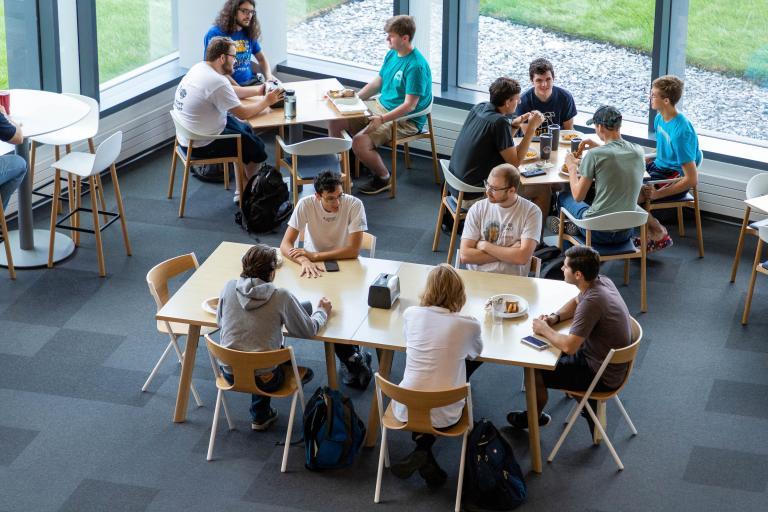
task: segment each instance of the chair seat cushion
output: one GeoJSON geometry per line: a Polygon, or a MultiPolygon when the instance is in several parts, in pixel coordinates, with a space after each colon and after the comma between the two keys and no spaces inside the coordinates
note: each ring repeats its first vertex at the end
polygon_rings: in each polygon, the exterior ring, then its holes
{"type": "MultiPolygon", "coordinates": [[[[95,159],[95,155],[90,153],[78,152],[72,152],[52,164],[51,167],[82,177],[90,176],[94,171],[93,167],[95,159]]],[[[98,168],[97,172],[103,170],[98,168]]]]}
{"type": "MultiPolygon", "coordinates": [[[[599,244],[592,244],[592,247],[602,256],[612,256],[626,254],[634,254],[638,252],[638,250],[634,245],[630,237],[630,239],[622,243],[613,245],[599,244]]],[[[573,236],[574,239],[579,241],[579,244],[586,245],[586,237],[580,234],[573,236]]]]}
{"type": "Polygon", "coordinates": [[[694,198],[690,191],[681,197],[679,196],[672,196],[659,199],[653,201],[652,204],[659,204],[675,202],[693,202],[694,198]]]}

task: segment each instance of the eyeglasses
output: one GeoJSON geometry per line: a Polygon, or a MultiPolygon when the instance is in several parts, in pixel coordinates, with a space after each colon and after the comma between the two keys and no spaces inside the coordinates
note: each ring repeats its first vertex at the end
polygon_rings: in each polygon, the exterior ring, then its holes
{"type": "Polygon", "coordinates": [[[330,204],[336,203],[341,201],[344,196],[343,192],[336,196],[321,196],[321,200],[326,203],[332,203],[330,204]]]}
{"type": "Polygon", "coordinates": [[[237,54],[236,53],[234,54],[227,53],[226,55],[229,57],[233,57],[231,58],[235,59],[237,58],[237,54]]]}
{"type": "Polygon", "coordinates": [[[499,188],[491,186],[486,179],[485,181],[484,179],[483,184],[486,190],[493,192],[501,192],[509,189],[513,187],[511,186],[503,187],[499,188]]]}
{"type": "Polygon", "coordinates": [[[256,10],[254,9],[240,8],[238,8],[238,11],[242,14],[248,16],[252,16],[256,14],[256,10]]]}

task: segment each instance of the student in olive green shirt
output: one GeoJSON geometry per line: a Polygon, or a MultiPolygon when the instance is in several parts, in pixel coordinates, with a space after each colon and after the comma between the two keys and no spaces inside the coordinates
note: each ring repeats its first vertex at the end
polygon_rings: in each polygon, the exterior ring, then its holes
{"type": "MultiPolygon", "coordinates": [[[[566,160],[569,176],[570,190],[561,192],[558,197],[558,204],[579,219],[622,211],[635,211],[645,169],[644,153],[641,147],[621,138],[620,129],[623,115],[613,106],[601,106],[587,123],[595,125],[596,133],[604,144],[600,145],[595,141],[586,138],[579,147],[579,154],[585,149],[590,149],[580,161],[573,153],[567,155],[566,160]],[[585,202],[589,190],[594,182],[595,194],[591,205],[585,202]]],[[[592,232],[592,242],[599,244],[617,244],[626,242],[632,236],[632,229],[612,232],[592,232]]]]}
{"type": "MultiPolygon", "coordinates": [[[[354,134],[352,150],[360,162],[370,169],[373,174],[371,181],[358,187],[359,192],[366,194],[376,194],[391,188],[389,171],[375,148],[391,141],[391,124],[394,119],[425,109],[432,101],[432,78],[428,62],[412,43],[416,28],[413,17],[400,15],[389,18],[384,27],[390,49],[377,76],[359,91],[359,97],[365,101],[372,114],[368,119],[362,118],[332,121],[329,126],[329,134],[334,137],[340,137],[342,129],[354,134]],[[377,99],[370,100],[376,93],[381,93],[377,99]]],[[[413,135],[421,131],[426,121],[426,116],[419,116],[408,120],[397,122],[398,137],[413,135]]]]}

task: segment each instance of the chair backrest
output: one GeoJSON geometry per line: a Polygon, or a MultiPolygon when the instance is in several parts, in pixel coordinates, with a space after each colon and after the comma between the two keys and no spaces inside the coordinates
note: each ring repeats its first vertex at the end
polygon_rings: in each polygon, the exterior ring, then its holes
{"type": "Polygon", "coordinates": [[[421,110],[422,111],[412,112],[404,116],[399,117],[397,121],[405,120],[426,115],[431,113],[433,106],[434,100],[434,96],[428,105],[428,106],[421,110]]]}
{"type": "Polygon", "coordinates": [[[628,211],[616,212],[597,216],[583,219],[577,219],[565,212],[573,223],[577,226],[586,230],[599,231],[612,231],[623,230],[638,227],[646,224],[648,216],[647,212],[639,208],[637,211],[628,211]]]}
{"type": "Polygon", "coordinates": [[[261,390],[256,387],[254,376],[254,371],[258,369],[269,369],[289,361],[296,367],[292,348],[288,347],[273,351],[255,352],[245,352],[223,347],[211,339],[209,335],[205,335],[207,347],[210,355],[225,365],[230,367],[234,382],[228,390],[254,394],[264,394],[261,390]]]}
{"type": "Polygon", "coordinates": [[[758,235],[761,240],[766,243],[768,243],[768,225],[762,225],[758,227],[758,235]]]}
{"type": "Polygon", "coordinates": [[[170,296],[168,282],[174,277],[189,270],[197,269],[199,265],[198,261],[194,253],[189,253],[171,258],[156,265],[147,273],[146,280],[151,294],[155,300],[158,310],[167,302],[170,296]]]}
{"type": "Polygon", "coordinates": [[[89,111],[83,119],[74,125],[80,133],[80,137],[83,139],[94,138],[98,131],[100,116],[100,107],[98,101],[88,96],[71,93],[63,93],[67,96],[69,96],[85,103],[89,106],[89,111]]]}
{"type": "MultiPolygon", "coordinates": [[[[466,398],[470,425],[472,424],[471,409],[471,392],[469,383],[459,387],[445,390],[433,391],[419,391],[401,387],[384,379],[377,371],[375,375],[377,391],[406,406],[408,411],[408,420],[403,428],[409,431],[439,434],[431,424],[431,409],[450,405],[466,398]]],[[[380,407],[384,406],[379,400],[380,407]]]]}
{"type": "Polygon", "coordinates": [[[363,232],[363,237],[362,241],[361,248],[365,250],[368,250],[370,258],[375,258],[376,237],[368,232],[363,232]]]}
{"type": "Polygon", "coordinates": [[[599,381],[606,367],[610,364],[628,364],[628,366],[624,379],[619,387],[611,393],[617,394],[624,386],[627,382],[632,371],[639,347],[642,340],[643,332],[642,328],[635,318],[630,317],[631,331],[631,344],[625,347],[618,349],[611,349],[597,372],[588,390],[590,394],[599,381]]]}
{"type": "Polygon", "coordinates": [[[349,151],[352,146],[352,141],[347,134],[346,138],[325,137],[310,139],[292,144],[286,144],[280,136],[276,137],[278,143],[287,154],[299,156],[307,156],[328,155],[337,154],[349,151]]]}
{"type": "Polygon", "coordinates": [[[210,140],[215,134],[208,135],[195,133],[191,131],[182,125],[178,112],[174,109],[171,109],[170,114],[174,123],[175,129],[177,136],[181,136],[189,141],[189,146],[195,147],[192,141],[199,140],[210,140]]]}
{"type": "Polygon", "coordinates": [[[97,148],[91,173],[91,175],[97,174],[111,166],[118,159],[122,145],[122,131],[118,131],[101,143],[97,148]]]}
{"type": "Polygon", "coordinates": [[[474,187],[463,182],[450,172],[449,167],[449,160],[440,159],[440,164],[447,184],[456,190],[465,192],[480,193],[484,193],[485,189],[482,187],[474,187]]]}
{"type": "Polygon", "coordinates": [[[746,186],[746,198],[750,199],[768,194],[768,172],[761,172],[761,173],[754,175],[748,182],[746,186]]]}

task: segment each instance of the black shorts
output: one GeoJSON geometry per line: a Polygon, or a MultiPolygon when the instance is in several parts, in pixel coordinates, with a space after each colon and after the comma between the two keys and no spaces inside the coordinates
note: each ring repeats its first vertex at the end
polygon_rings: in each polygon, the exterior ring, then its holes
{"type": "MultiPolygon", "coordinates": [[[[254,163],[261,163],[267,161],[267,156],[264,143],[252,130],[248,124],[238,119],[231,114],[227,114],[227,122],[222,134],[241,134],[243,163],[245,164],[254,163]]],[[[192,159],[204,159],[231,156],[235,155],[237,151],[236,139],[217,139],[205,146],[193,148],[192,155],[192,159]]],[[[186,151],[187,147],[182,149],[186,151]]]]}
{"type": "MultiPolygon", "coordinates": [[[[555,369],[551,371],[543,370],[541,372],[546,388],[563,389],[578,391],[586,391],[595,377],[595,373],[588,364],[584,356],[582,351],[579,351],[573,355],[563,354],[558,361],[555,369]]],[[[612,391],[615,387],[608,387],[599,382],[594,391],[612,391]]]]}
{"type": "MultiPolygon", "coordinates": [[[[653,161],[646,163],[646,170],[650,176],[650,180],[644,179],[644,181],[663,180],[682,178],[683,174],[678,171],[658,168],[653,161]]],[[[680,193],[669,196],[663,198],[663,201],[670,202],[684,199],[687,195],[689,191],[685,191],[680,193]]],[[[663,188],[670,185],[668,184],[663,184],[656,188],[663,188]]]]}

